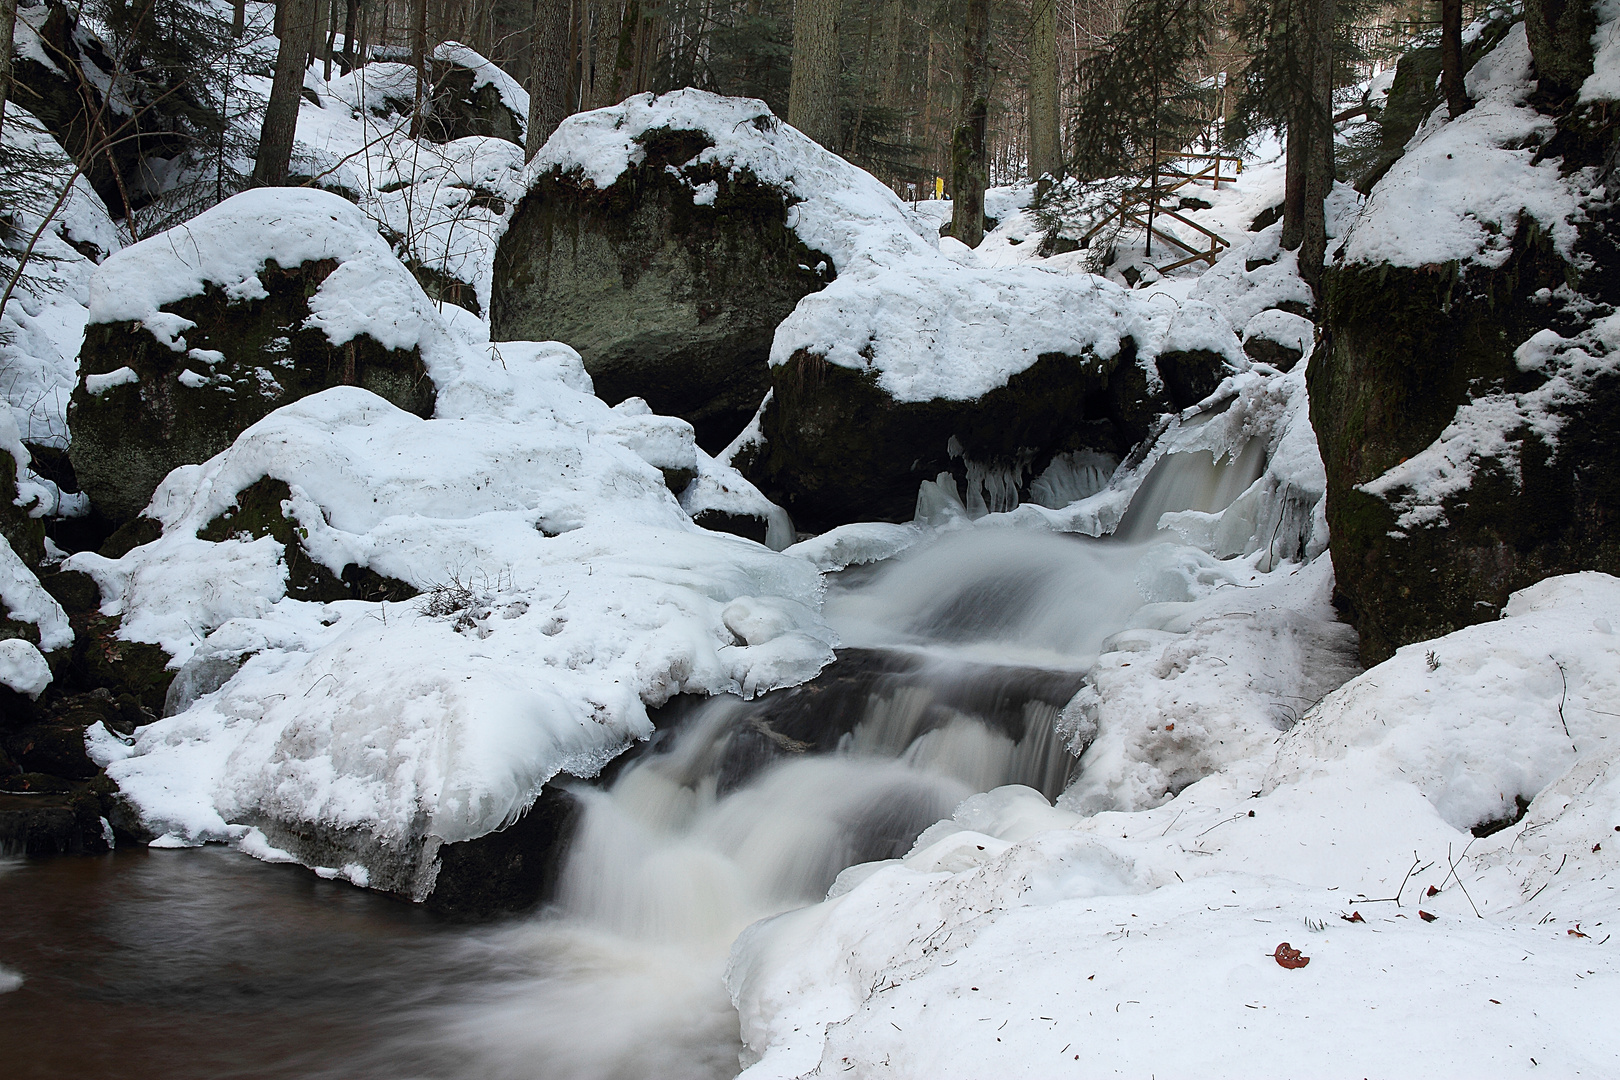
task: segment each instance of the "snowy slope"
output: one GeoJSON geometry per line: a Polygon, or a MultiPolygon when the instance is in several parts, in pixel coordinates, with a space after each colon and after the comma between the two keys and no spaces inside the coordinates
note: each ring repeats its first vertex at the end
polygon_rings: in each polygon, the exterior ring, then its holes
{"type": "Polygon", "coordinates": [[[1617,915],[1611,879],[1620,859],[1620,758],[1612,709],[1619,663],[1620,582],[1596,574],[1550,580],[1517,595],[1506,617],[1403,652],[1337,691],[1295,728],[1152,811],[1076,817],[1017,787],[975,797],[921,838],[905,860],[848,870],[828,902],[755,925],[735,945],[729,979],[754,1064],[745,1077],[1168,1075],[1611,1075],[1620,1065],[1620,1039],[1610,1025],[1589,1021],[1620,1006],[1620,967],[1608,939],[1617,915]],[[1523,776],[1536,798],[1523,822],[1480,840],[1458,827],[1495,802],[1501,769],[1507,791],[1523,776]],[[1285,970],[1271,955],[1285,941],[1311,958],[1307,967],[1285,970]],[[1560,703],[1573,738],[1561,740],[1560,703]]]}

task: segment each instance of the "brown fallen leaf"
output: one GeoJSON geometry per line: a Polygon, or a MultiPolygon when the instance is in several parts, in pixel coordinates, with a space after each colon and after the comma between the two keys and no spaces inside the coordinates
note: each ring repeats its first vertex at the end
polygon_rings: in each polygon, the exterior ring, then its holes
{"type": "Polygon", "coordinates": [[[1430,885],[1427,890],[1425,896],[1432,897],[1439,894],[1439,889],[1432,885],[1430,885]]]}
{"type": "Polygon", "coordinates": [[[1346,922],[1355,923],[1365,923],[1365,919],[1360,915],[1359,911],[1354,911],[1348,915],[1341,913],[1340,918],[1346,922]]]}
{"type": "Polygon", "coordinates": [[[1437,920],[1438,916],[1425,911],[1419,910],[1418,914],[1423,921],[1428,922],[1432,922],[1437,920]]]}
{"type": "Polygon", "coordinates": [[[1294,948],[1287,942],[1281,942],[1272,955],[1280,966],[1289,969],[1295,969],[1302,968],[1310,962],[1310,958],[1301,954],[1300,950],[1294,948]]]}
{"type": "Polygon", "coordinates": [[[1588,938],[1589,935],[1579,930],[1579,923],[1577,923],[1575,928],[1567,930],[1566,932],[1569,936],[1573,936],[1581,938],[1588,938]]]}

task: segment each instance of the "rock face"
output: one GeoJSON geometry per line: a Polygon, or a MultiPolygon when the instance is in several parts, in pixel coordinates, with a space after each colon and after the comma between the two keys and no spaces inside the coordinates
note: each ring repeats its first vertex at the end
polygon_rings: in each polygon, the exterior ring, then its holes
{"type": "Polygon", "coordinates": [[[802,297],[823,287],[832,275],[831,260],[803,244],[788,225],[789,203],[783,192],[743,171],[687,163],[714,143],[702,131],[661,129],[644,132],[636,138],[645,158],[604,190],[560,169],[541,176],[519,205],[497,251],[490,324],[494,340],[562,340],[578,349],[601,397],[612,404],[639,395],[658,413],[680,416],[694,424],[700,445],[717,451],[748,422],[770,382],[767,360],[774,330],[802,297]],[[685,166],[678,176],[665,166],[685,166]]]}
{"type": "Polygon", "coordinates": [[[95,506],[113,520],[126,521],[143,509],[159,481],[177,465],[202,462],[228,447],[238,434],[279,406],[335,385],[359,385],[420,416],[431,415],[435,395],[418,350],[387,349],[364,335],[335,348],[322,330],[307,326],[310,296],[338,264],[326,259],[286,269],[270,264],[261,275],[267,297],[232,302],[219,287],[209,286],[204,294],[163,307],[196,325],[185,333],[189,351],[177,352],[157,340],[137,321],[89,325],[80,356],[81,380],[69,407],[74,436],[69,453],[78,477],[95,506]]]}
{"type": "MultiPolygon", "coordinates": [[[[1435,239],[1412,235],[1391,246],[1387,227],[1378,237],[1385,259],[1356,258],[1357,232],[1351,232],[1350,259],[1326,275],[1326,334],[1309,370],[1311,414],[1326,469],[1337,603],[1359,630],[1364,663],[1382,662],[1400,646],[1497,618],[1511,593],[1549,576],[1584,570],[1620,573],[1620,374],[1610,359],[1620,338],[1613,316],[1620,286],[1613,185],[1619,140],[1572,114],[1541,118],[1519,104],[1546,156],[1562,156],[1562,167],[1543,165],[1548,191],[1568,191],[1567,202],[1528,203],[1494,226],[1486,219],[1477,251],[1449,260],[1405,253],[1435,239]],[[1551,218],[1546,206],[1574,205],[1585,200],[1580,220],[1551,218]]],[[[1481,154],[1523,154],[1518,143],[1476,152],[1471,160],[1455,141],[1409,149],[1428,178],[1447,183],[1447,168],[1477,173],[1481,154]]],[[[1359,229],[1384,227],[1377,214],[1397,216],[1413,205],[1435,212],[1434,196],[1395,186],[1409,163],[1401,161],[1377,190],[1359,229]]],[[[1530,100],[1528,64],[1517,84],[1476,106],[1476,112],[1530,100]]],[[[1439,131],[1470,134],[1471,112],[1439,131]]]]}
{"type": "Polygon", "coordinates": [[[1162,385],[1151,393],[1133,341],[1127,338],[1113,357],[1048,353],[1000,387],[971,400],[898,401],[882,388],[875,374],[834,365],[804,349],[773,370],[773,396],[762,417],[763,446],[744,471],[771,498],[785,507],[800,527],[814,532],[859,520],[910,521],[916,511],[919,485],[947,471],[966,485],[969,510],[1003,511],[1032,498],[1032,489],[1055,460],[1086,451],[1119,461],[1146,435],[1159,413],[1198,402],[1218,386],[1225,365],[1218,355],[1204,350],[1163,353],[1155,361],[1162,385]]]}
{"type": "Polygon", "coordinates": [[[424,121],[422,137],[441,143],[471,136],[493,137],[523,145],[525,118],[517,115],[503,99],[498,87],[492,82],[477,83],[477,70],[435,57],[433,64],[433,89],[430,114],[424,121]]]}

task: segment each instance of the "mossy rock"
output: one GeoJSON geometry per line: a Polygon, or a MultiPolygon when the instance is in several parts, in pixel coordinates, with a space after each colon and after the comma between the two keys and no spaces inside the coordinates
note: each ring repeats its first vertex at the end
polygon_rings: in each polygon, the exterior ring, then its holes
{"type": "Polygon", "coordinates": [[[472,136],[492,137],[523,145],[525,118],[517,116],[503,101],[496,86],[488,83],[474,90],[475,73],[472,69],[435,59],[432,63],[433,90],[429,115],[424,118],[420,136],[434,142],[444,143],[472,136]]]}
{"type": "Polygon", "coordinates": [[[436,395],[417,349],[391,351],[365,335],[333,347],[322,330],[305,327],[309,299],[337,263],[327,259],[285,269],[270,261],[259,276],[269,296],[258,300],[230,301],[217,286],[163,308],[197,324],[184,333],[190,352],[174,352],[134,321],[89,325],[80,355],[81,379],[70,400],[71,460],[78,478],[95,507],[115,523],[127,522],[143,510],[162,477],[178,465],[203,462],[228,447],[240,433],[277,407],[336,385],[360,385],[417,416],[431,416],[436,395]],[[138,379],[90,393],[87,378],[131,368],[138,379]]]}
{"type": "Polygon", "coordinates": [[[42,520],[31,516],[28,508],[16,505],[17,491],[17,463],[9,452],[0,449],[0,534],[24,563],[32,569],[38,569],[44,558],[45,527],[42,520]]]}
{"type": "Polygon", "coordinates": [[[400,601],[416,596],[419,591],[412,585],[362,566],[347,564],[338,575],[309,555],[302,544],[305,534],[301,526],[286,511],[284,505],[291,497],[290,487],[282,480],[265,477],[239,492],[233,505],[198,531],[198,538],[218,543],[234,537],[255,538],[270,536],[282,545],[288,573],[287,594],[296,599],[319,602],[353,599],[372,601],[400,601]]]}
{"type": "MultiPolygon", "coordinates": [[[[860,520],[911,521],[920,483],[946,471],[965,481],[980,468],[1013,478],[1018,500],[1029,498],[1029,485],[1058,454],[1089,449],[1123,459],[1147,434],[1157,415],[1197,402],[1218,385],[1225,364],[1212,353],[1179,353],[1158,358],[1163,390],[1151,393],[1132,338],[1127,338],[1113,357],[1043,353],[1034,365],[977,399],[898,402],[879,386],[877,374],[839,367],[804,349],[772,371],[773,397],[762,418],[764,448],[745,465],[749,476],[771,499],[786,508],[799,526],[814,532],[860,520]]],[[[1002,504],[985,501],[989,510],[1011,509],[1012,492],[1002,491],[1002,504]]]]}
{"type": "MultiPolygon", "coordinates": [[[[1466,490],[1444,501],[1441,520],[1402,529],[1394,506],[1360,488],[1431,444],[1454,419],[1459,407],[1486,394],[1534,391],[1548,377],[1540,371],[1520,371],[1513,354],[1517,346],[1545,327],[1570,336],[1595,316],[1583,301],[1565,307],[1542,291],[1582,282],[1543,233],[1527,220],[1517,231],[1511,256],[1499,269],[1452,264],[1419,268],[1364,266],[1330,268],[1325,283],[1327,316],[1322,349],[1308,371],[1311,414],[1327,473],[1327,507],[1338,604],[1360,632],[1362,660],[1370,665],[1388,657],[1400,646],[1497,618],[1511,593],[1548,576],[1584,570],[1620,571],[1620,375],[1599,377],[1566,409],[1555,449],[1527,430],[1509,433],[1518,444],[1518,464],[1484,460],[1466,490]]],[[[1601,281],[1615,264],[1612,250],[1597,252],[1590,280],[1601,281]]]]}
{"type": "Polygon", "coordinates": [[[557,171],[541,176],[518,206],[496,253],[490,316],[494,340],[563,340],[579,350],[599,396],[613,405],[632,395],[644,398],[656,412],[682,417],[694,425],[700,445],[717,452],[748,422],[770,384],[767,360],[775,329],[803,296],[823,288],[835,275],[830,258],[806,247],[786,224],[791,198],[744,171],[733,177],[725,168],[688,167],[677,177],[665,165],[682,166],[711,144],[702,132],[661,129],[644,133],[645,160],[600,192],[576,175],[557,171]],[[695,205],[693,187],[713,182],[718,189],[710,205],[695,205]]]}

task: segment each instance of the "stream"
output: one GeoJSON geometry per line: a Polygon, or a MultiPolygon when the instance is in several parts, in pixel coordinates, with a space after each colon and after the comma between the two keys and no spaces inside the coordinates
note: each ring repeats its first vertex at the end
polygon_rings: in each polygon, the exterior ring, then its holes
{"type": "Polygon", "coordinates": [[[1187,599],[1189,577],[1208,556],[1161,542],[1151,530],[1163,510],[1222,507],[1254,478],[1259,458],[1210,469],[1207,454],[1158,466],[1120,539],[1094,540],[1020,530],[964,529],[883,565],[848,570],[831,581],[825,612],[846,646],[837,662],[812,683],[747,702],[719,698],[688,707],[611,770],[609,783],[574,788],[583,806],[552,905],[536,915],[481,928],[442,924],[408,903],[225,850],[120,850],[106,857],[0,862],[0,992],[6,1076],[451,1078],[578,1080],[691,1080],[735,1076],[742,1047],[722,976],[731,941],[752,921],[823,899],[847,866],[904,855],[918,834],[973,793],[1016,782],[1056,798],[1077,764],[1054,725],[1105,642],[1148,604],[1187,599]]]}

